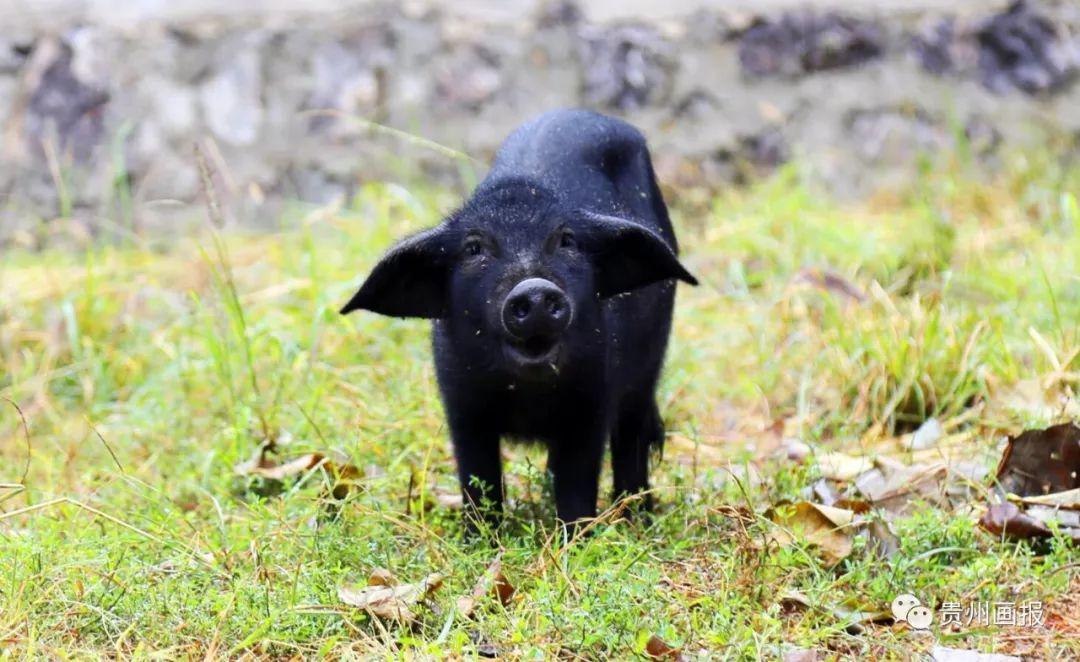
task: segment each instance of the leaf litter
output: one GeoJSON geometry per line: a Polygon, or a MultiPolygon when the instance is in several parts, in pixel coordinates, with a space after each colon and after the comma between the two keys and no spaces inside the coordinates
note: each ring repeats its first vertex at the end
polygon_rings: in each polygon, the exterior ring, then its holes
{"type": "Polygon", "coordinates": [[[992,534],[1011,538],[1032,540],[1051,538],[1056,530],[1064,537],[1080,545],[1080,428],[1070,422],[1043,429],[1028,430],[1009,439],[997,469],[995,496],[978,523],[992,534]]]}
{"type": "Polygon", "coordinates": [[[419,582],[401,584],[393,574],[382,568],[376,568],[369,576],[367,586],[341,586],[338,590],[339,600],[347,605],[365,610],[373,616],[403,624],[410,624],[417,620],[416,606],[427,600],[442,584],[444,577],[437,573],[431,573],[419,582]]]}
{"type": "Polygon", "coordinates": [[[456,602],[457,609],[462,616],[471,617],[481,602],[489,594],[505,607],[509,605],[515,594],[515,588],[506,578],[502,569],[502,552],[500,551],[478,579],[470,594],[459,598],[456,602]]]}
{"type": "Polygon", "coordinates": [[[273,438],[260,444],[253,455],[249,459],[237,464],[234,468],[235,475],[247,479],[258,479],[259,482],[246,485],[243,491],[249,491],[260,496],[275,496],[283,491],[285,482],[290,479],[301,479],[308,474],[318,469],[325,471],[331,481],[324,495],[339,501],[345,499],[351,491],[360,485],[361,473],[356,466],[343,459],[331,459],[327,454],[319,452],[308,452],[284,462],[277,462],[273,456],[278,453],[282,442],[273,438]]]}

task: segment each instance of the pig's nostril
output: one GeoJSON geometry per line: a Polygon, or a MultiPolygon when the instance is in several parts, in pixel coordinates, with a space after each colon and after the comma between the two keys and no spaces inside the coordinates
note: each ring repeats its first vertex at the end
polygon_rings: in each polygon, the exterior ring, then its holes
{"type": "Polygon", "coordinates": [[[563,298],[554,293],[547,293],[544,298],[544,304],[549,314],[554,317],[559,317],[564,308],[562,299],[563,298]]]}
{"type": "Polygon", "coordinates": [[[510,304],[510,312],[517,320],[523,320],[529,315],[532,307],[528,299],[524,297],[513,299],[510,304]]]}

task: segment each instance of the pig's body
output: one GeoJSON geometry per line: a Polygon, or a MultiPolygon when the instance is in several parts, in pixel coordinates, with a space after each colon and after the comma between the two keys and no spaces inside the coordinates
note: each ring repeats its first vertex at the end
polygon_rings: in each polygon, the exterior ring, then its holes
{"type": "MultiPolygon", "coordinates": [[[[655,180],[644,138],[627,123],[588,111],[566,110],[547,113],[523,125],[504,141],[492,169],[467,203],[438,229],[448,246],[479,228],[492,236],[490,254],[466,258],[450,272],[444,303],[433,325],[435,361],[466,503],[480,504],[485,498],[500,508],[503,495],[499,446],[501,438],[543,441],[548,446],[559,518],[568,522],[595,515],[600,467],[606,442],[610,438],[616,496],[647,491],[649,446],[662,443],[663,425],[654,398],[669,333],[677,278],[695,282],[676,259],[677,245],[664,201],[655,180]],[[557,341],[547,358],[525,365],[505,358],[496,341],[517,322],[500,302],[511,300],[518,288],[535,282],[565,295],[568,319],[561,318],[557,341]],[[572,237],[552,248],[559,231],[572,237]]],[[[346,308],[364,307],[385,313],[390,306],[355,300],[346,308]]],[[[546,335],[533,353],[546,351],[546,335]]],[[[553,316],[564,314],[556,299],[553,316]]]]}

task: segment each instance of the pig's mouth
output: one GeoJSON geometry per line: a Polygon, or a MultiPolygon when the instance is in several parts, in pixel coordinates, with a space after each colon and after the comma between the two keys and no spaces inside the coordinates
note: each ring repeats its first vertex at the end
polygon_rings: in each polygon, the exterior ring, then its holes
{"type": "Polygon", "coordinates": [[[511,342],[506,345],[507,354],[511,362],[524,369],[534,369],[546,366],[552,366],[557,362],[560,344],[558,336],[536,336],[524,340],[511,342]]]}

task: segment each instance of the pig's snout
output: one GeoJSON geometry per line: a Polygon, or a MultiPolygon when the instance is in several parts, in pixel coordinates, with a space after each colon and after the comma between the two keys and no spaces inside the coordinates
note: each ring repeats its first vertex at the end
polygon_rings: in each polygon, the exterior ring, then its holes
{"type": "Polygon", "coordinates": [[[516,340],[524,341],[541,338],[553,339],[559,335],[569,326],[573,313],[570,301],[563,290],[550,281],[540,278],[530,278],[520,282],[512,288],[504,301],[502,311],[502,323],[507,333],[516,340]]]}

